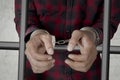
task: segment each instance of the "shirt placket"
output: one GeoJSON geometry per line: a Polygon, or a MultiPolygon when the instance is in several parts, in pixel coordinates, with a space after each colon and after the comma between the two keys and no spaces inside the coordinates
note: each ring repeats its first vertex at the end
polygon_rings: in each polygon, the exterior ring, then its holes
{"type": "Polygon", "coordinates": [[[67,0],[67,2],[66,7],[67,5],[66,10],[66,19],[65,32],[65,38],[68,39],[71,37],[72,29],[73,26],[71,18],[72,17],[72,13],[73,3],[74,0],[67,0]],[[70,15],[71,15],[71,16],[70,17],[70,15]]]}
{"type": "MultiPolygon", "coordinates": [[[[68,23],[68,18],[71,19],[70,17],[72,17],[72,11],[73,4],[73,0],[67,0],[67,4],[66,13],[66,25],[65,29],[66,33],[66,38],[70,38],[72,31],[72,20],[69,20],[70,23],[68,23]],[[69,16],[70,14],[71,16],[69,16]]],[[[66,66],[64,72],[66,76],[66,80],[73,80],[72,77],[72,69],[70,67],[66,66]]],[[[68,52],[67,54],[69,54],[68,52]]]]}

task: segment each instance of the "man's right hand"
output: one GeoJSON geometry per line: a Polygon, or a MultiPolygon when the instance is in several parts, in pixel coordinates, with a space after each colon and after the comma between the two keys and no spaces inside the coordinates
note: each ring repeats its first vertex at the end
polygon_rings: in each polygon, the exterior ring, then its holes
{"type": "Polygon", "coordinates": [[[52,39],[51,35],[50,35],[46,33],[40,34],[42,33],[38,34],[37,34],[31,37],[29,41],[26,43],[26,48],[25,53],[27,57],[27,58],[29,61],[31,65],[32,69],[34,73],[42,73],[52,68],[54,65],[55,60],[52,58],[52,54],[54,53],[53,48],[52,39]],[[47,54],[44,53],[47,52],[47,54]]]}

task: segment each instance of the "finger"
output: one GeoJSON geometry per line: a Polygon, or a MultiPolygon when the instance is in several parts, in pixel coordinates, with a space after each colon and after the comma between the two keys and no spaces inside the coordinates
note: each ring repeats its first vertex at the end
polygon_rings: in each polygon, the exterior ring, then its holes
{"type": "Polygon", "coordinates": [[[68,44],[68,49],[67,47],[68,51],[72,51],[78,43],[79,39],[80,41],[81,34],[80,36],[80,31],[78,30],[74,30],[76,31],[73,31],[71,38],[68,44]]]}
{"type": "Polygon", "coordinates": [[[47,35],[43,35],[42,34],[41,39],[43,42],[45,46],[47,53],[51,55],[54,53],[52,41],[52,37],[50,35],[46,34],[47,35]]]}
{"type": "Polygon", "coordinates": [[[49,64],[54,64],[55,60],[54,59],[48,60],[40,60],[42,61],[38,60],[40,61],[33,59],[35,58],[31,58],[33,57],[29,54],[30,55],[26,55],[31,64],[37,67],[43,67],[51,65],[49,64]]]}
{"type": "Polygon", "coordinates": [[[39,68],[45,67],[44,68],[46,67],[47,68],[55,63],[55,60],[53,58],[52,60],[46,61],[37,61],[31,62],[31,64],[39,68]]]}
{"type": "Polygon", "coordinates": [[[45,49],[42,45],[40,48],[40,44],[38,47],[35,47],[34,41],[29,41],[26,45],[26,55],[29,50],[30,55],[35,59],[38,60],[43,60],[52,59],[52,56],[43,54],[44,52],[45,54],[45,49]]]}
{"type": "Polygon", "coordinates": [[[76,62],[68,59],[66,60],[65,61],[66,65],[67,64],[73,69],[77,71],[85,72],[88,71],[89,67],[87,63],[81,62],[76,62]]]}
{"type": "Polygon", "coordinates": [[[38,68],[38,67],[31,65],[32,67],[33,72],[36,73],[42,73],[46,71],[52,69],[50,68],[54,67],[54,63],[53,65],[51,65],[47,67],[38,68]]]}
{"type": "Polygon", "coordinates": [[[29,56],[32,56],[30,57],[36,60],[51,60],[52,58],[52,56],[50,55],[44,54],[40,54],[28,48],[25,50],[25,54],[29,56]]]}
{"type": "Polygon", "coordinates": [[[90,61],[83,62],[75,61],[68,59],[66,59],[65,62],[66,63],[69,65],[74,67],[77,68],[87,67],[88,66],[88,62],[90,61]]]}
{"type": "Polygon", "coordinates": [[[87,55],[75,54],[69,54],[68,56],[71,60],[76,61],[83,62],[88,61],[89,57],[87,55]]]}

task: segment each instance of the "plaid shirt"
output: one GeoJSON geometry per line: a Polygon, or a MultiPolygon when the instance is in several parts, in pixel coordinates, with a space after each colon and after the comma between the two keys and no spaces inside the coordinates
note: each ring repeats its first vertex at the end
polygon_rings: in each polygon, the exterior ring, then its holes
{"type": "MultiPolygon", "coordinates": [[[[99,33],[100,40],[102,43],[103,35],[103,0],[29,0],[28,15],[26,34],[26,41],[29,40],[29,36],[34,30],[39,29],[43,29],[47,30],[50,34],[55,35],[57,40],[69,39],[73,30],[82,28],[87,26],[92,27],[99,33]]],[[[50,70],[45,72],[41,74],[34,74],[31,69],[31,67],[28,61],[26,63],[25,79],[28,80],[100,80],[101,68],[101,60],[99,54],[98,56],[94,63],[89,71],[85,73],[79,72],[72,70],[69,66],[64,63],[64,61],[69,53],[70,52],[64,51],[55,51],[55,53],[53,56],[56,60],[55,67],[50,70]]],[[[116,31],[118,24],[120,20],[120,0],[112,0],[111,15],[110,24],[110,38],[112,38],[115,31],[116,31]]],[[[15,18],[16,28],[18,32],[19,34],[20,32],[20,26],[21,6],[21,0],[15,0],[15,18]]]]}

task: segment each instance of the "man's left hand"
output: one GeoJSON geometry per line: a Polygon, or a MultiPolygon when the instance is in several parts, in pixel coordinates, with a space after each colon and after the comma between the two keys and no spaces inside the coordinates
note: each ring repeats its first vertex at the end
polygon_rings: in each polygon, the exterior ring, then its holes
{"type": "Polygon", "coordinates": [[[69,59],[66,59],[65,62],[67,64],[73,69],[77,71],[83,72],[87,72],[90,68],[94,62],[97,56],[97,52],[94,38],[93,33],[92,33],[89,31],[88,31],[77,30],[73,31],[71,38],[68,44],[68,51],[70,51],[74,50],[75,46],[79,46],[80,50],[80,54],[75,54],[73,53],[68,55],[69,59]]]}

